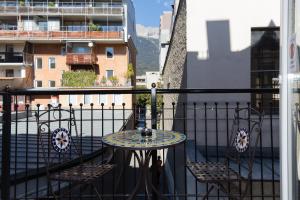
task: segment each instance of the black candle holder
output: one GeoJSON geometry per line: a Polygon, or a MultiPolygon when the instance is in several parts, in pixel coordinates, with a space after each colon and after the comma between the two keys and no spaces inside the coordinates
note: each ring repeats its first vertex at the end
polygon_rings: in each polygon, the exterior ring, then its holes
{"type": "Polygon", "coordinates": [[[147,128],[143,129],[141,131],[141,136],[146,137],[151,137],[152,135],[152,130],[147,128]]]}

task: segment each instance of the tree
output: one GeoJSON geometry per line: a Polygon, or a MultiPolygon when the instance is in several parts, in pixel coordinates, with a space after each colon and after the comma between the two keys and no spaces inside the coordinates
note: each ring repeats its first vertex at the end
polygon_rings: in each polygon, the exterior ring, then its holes
{"type": "MultiPolygon", "coordinates": [[[[147,105],[151,105],[151,94],[137,94],[136,97],[136,101],[138,105],[142,107],[146,107],[147,105]]],[[[157,109],[158,113],[160,113],[162,109],[163,97],[163,95],[159,94],[157,94],[157,109]]],[[[143,86],[139,86],[139,87],[136,88],[138,89],[147,89],[143,86]]]]}
{"type": "Polygon", "coordinates": [[[125,75],[125,77],[128,81],[129,80],[135,75],[133,65],[134,64],[130,63],[128,65],[127,71],[125,75]]]}

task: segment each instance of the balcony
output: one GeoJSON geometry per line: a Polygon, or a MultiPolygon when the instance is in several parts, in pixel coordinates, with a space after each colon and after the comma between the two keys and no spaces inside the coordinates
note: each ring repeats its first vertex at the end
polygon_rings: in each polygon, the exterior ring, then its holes
{"type": "MultiPolygon", "coordinates": [[[[240,108],[249,108],[258,102],[251,102],[251,94],[278,94],[279,90],[273,89],[220,89],[216,90],[206,89],[158,89],[156,94],[163,95],[163,102],[156,101],[157,97],[152,89],[152,97],[157,104],[147,105],[150,103],[130,105],[120,102],[121,108],[112,103],[109,108],[103,107],[105,103],[101,95],[132,94],[150,94],[149,90],[66,90],[18,90],[5,93],[8,98],[4,98],[4,116],[11,116],[9,96],[26,95],[32,97],[46,95],[99,95],[99,100],[91,100],[87,102],[76,102],[79,108],[74,110],[75,117],[79,140],[71,140],[79,145],[81,154],[80,160],[87,162],[93,161],[97,162],[106,159],[102,151],[108,148],[100,141],[104,135],[121,130],[133,129],[137,126],[155,126],[162,130],[172,130],[184,133],[187,137],[187,141],[183,144],[157,151],[160,158],[158,165],[153,165],[159,170],[159,174],[151,174],[159,179],[159,190],[166,199],[201,199],[210,189],[209,184],[197,182],[195,178],[191,173],[186,163],[190,161],[203,162],[222,162],[226,160],[225,153],[228,146],[233,120],[233,113],[240,108]],[[234,101],[223,102],[227,97],[234,101]]],[[[46,160],[42,154],[46,152],[46,158],[52,158],[54,163],[50,173],[58,172],[79,162],[71,151],[62,155],[69,158],[71,162],[63,162],[63,157],[58,155],[52,148],[50,139],[44,141],[48,142],[43,146],[39,144],[37,132],[37,122],[34,116],[34,112],[41,113],[48,108],[30,104],[24,108],[28,116],[22,117],[16,114],[13,118],[4,117],[2,141],[2,158],[2,179],[3,183],[1,189],[2,197],[9,197],[15,199],[49,199],[53,197],[52,190],[57,195],[72,199],[97,199],[96,194],[92,188],[83,183],[79,186],[60,181],[47,182],[46,160]],[[42,148],[47,148],[45,152],[42,148]]],[[[251,158],[253,162],[252,170],[248,174],[247,164],[248,154],[243,154],[242,161],[231,168],[240,176],[250,176],[247,180],[250,185],[245,195],[246,199],[280,199],[279,186],[280,182],[279,155],[279,124],[278,107],[274,107],[270,98],[268,102],[257,109],[265,112],[261,126],[261,136],[256,143],[255,155],[251,158]]],[[[127,199],[137,182],[138,174],[140,167],[136,158],[132,155],[132,151],[115,151],[114,156],[110,163],[117,165],[115,169],[101,178],[97,179],[97,189],[104,200],[118,199],[127,199]]],[[[211,191],[208,197],[214,199],[230,199],[221,187],[211,191]]],[[[149,191],[141,189],[135,199],[146,199],[146,195],[149,191]]],[[[249,119],[256,113],[248,112],[243,113],[242,119],[249,119]]],[[[66,102],[62,102],[61,108],[71,109],[75,106],[66,102]]],[[[47,120],[53,124],[55,116],[45,115],[43,120],[47,120]]],[[[250,124],[239,122],[239,127],[248,127],[250,124]]],[[[241,191],[232,189],[231,191],[241,195],[241,191]]],[[[67,121],[59,121],[59,127],[67,121]]],[[[229,179],[224,183],[232,184],[229,179]]],[[[56,111],[61,114],[59,106],[56,111]]],[[[16,113],[25,111],[18,109],[16,113]]],[[[256,120],[261,118],[251,118],[256,120]]],[[[72,133],[73,138],[76,134],[72,133]]]]}
{"type": "Polygon", "coordinates": [[[16,77],[0,77],[0,85],[4,87],[5,86],[10,86],[11,88],[18,89],[26,88],[26,78],[16,77]]]}
{"type": "Polygon", "coordinates": [[[87,15],[92,16],[110,16],[122,17],[124,9],[122,3],[112,3],[114,4],[106,3],[102,3],[92,4],[84,2],[61,2],[57,4],[48,3],[43,1],[39,2],[33,2],[21,4],[16,1],[6,1],[4,2],[0,2],[0,11],[2,15],[12,16],[19,15],[43,15],[58,16],[62,15],[67,16],[83,16],[87,15]]]}
{"type": "Polygon", "coordinates": [[[23,58],[23,53],[21,52],[0,52],[0,63],[23,63],[24,59],[23,58]]]}
{"type": "Polygon", "coordinates": [[[0,28],[0,38],[4,40],[35,40],[39,41],[48,40],[56,41],[67,40],[84,40],[107,41],[123,41],[124,37],[123,31],[122,27],[109,28],[105,28],[101,31],[95,31],[89,30],[89,26],[83,26],[75,28],[74,27],[62,26],[58,28],[48,28],[40,27],[39,29],[29,30],[21,30],[16,26],[4,26],[0,28]]]}
{"type": "Polygon", "coordinates": [[[28,53],[18,52],[0,52],[0,65],[32,65],[33,59],[33,55],[28,53]]]}
{"type": "Polygon", "coordinates": [[[96,54],[91,53],[89,54],[85,54],[71,53],[67,53],[66,59],[67,59],[66,63],[69,65],[92,65],[97,64],[97,58],[96,54]]]}

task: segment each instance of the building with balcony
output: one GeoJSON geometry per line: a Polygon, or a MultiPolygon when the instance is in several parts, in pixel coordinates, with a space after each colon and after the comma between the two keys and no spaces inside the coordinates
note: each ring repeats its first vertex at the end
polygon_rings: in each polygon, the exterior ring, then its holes
{"type": "MultiPolygon", "coordinates": [[[[59,0],[51,1],[21,0],[13,1],[0,1],[0,63],[3,67],[0,71],[0,76],[6,80],[1,85],[6,84],[8,80],[24,78],[25,84],[14,85],[16,81],[11,81],[11,87],[17,86],[23,88],[42,89],[46,88],[57,89],[70,88],[70,85],[64,85],[63,74],[72,71],[91,71],[95,73],[96,77],[93,84],[86,85],[86,87],[99,88],[114,88],[123,87],[129,89],[135,87],[135,81],[133,77],[129,78],[126,75],[128,67],[131,63],[135,71],[136,56],[135,39],[135,11],[131,0],[115,0],[111,1],[101,0],[81,1],[59,0]]],[[[29,101],[35,104],[39,103],[45,106],[50,103],[56,104],[62,101],[69,101],[77,104],[82,103],[93,103],[96,105],[103,103],[108,106],[114,102],[115,97],[109,97],[110,101],[104,101],[107,97],[101,97],[99,95],[91,97],[65,97],[50,96],[41,98],[37,96],[31,98],[29,101]],[[84,102],[81,99],[90,99],[84,102]]],[[[131,98],[124,97],[118,97],[118,102],[123,102],[131,104],[131,98]]]]}

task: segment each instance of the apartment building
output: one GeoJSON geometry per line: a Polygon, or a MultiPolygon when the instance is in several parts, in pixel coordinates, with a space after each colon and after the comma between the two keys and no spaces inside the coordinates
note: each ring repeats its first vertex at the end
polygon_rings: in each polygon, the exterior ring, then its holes
{"type": "MultiPolygon", "coordinates": [[[[135,70],[136,59],[135,36],[135,11],[131,0],[55,0],[51,1],[29,0],[16,0],[14,1],[0,1],[0,65],[2,65],[0,72],[1,85],[6,85],[9,79],[11,87],[39,89],[63,89],[67,88],[77,89],[83,87],[70,84],[64,78],[68,72],[77,72],[75,76],[80,76],[80,72],[89,71],[96,75],[94,81],[83,88],[100,89],[104,90],[124,88],[129,90],[135,87],[135,78],[126,76],[128,68],[135,70]]],[[[75,106],[80,104],[89,105],[93,103],[100,106],[103,102],[107,108],[113,103],[121,107],[123,102],[131,106],[133,98],[129,95],[116,95],[112,96],[102,95],[95,95],[83,96],[73,95],[71,96],[36,96],[25,101],[35,104],[47,105],[61,103],[65,105],[70,102],[75,106]]]]}

